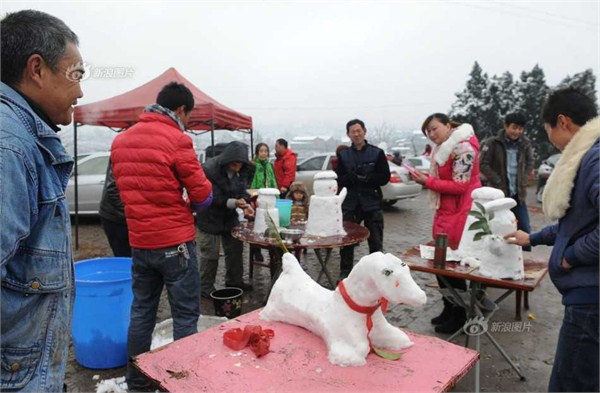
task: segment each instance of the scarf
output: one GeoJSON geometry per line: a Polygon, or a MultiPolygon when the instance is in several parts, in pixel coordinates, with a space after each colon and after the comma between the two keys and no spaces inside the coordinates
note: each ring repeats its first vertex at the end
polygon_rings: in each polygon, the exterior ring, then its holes
{"type": "Polygon", "coordinates": [[[182,131],[185,131],[185,128],[178,115],[176,115],[173,111],[158,104],[151,104],[145,107],[144,112],[148,112],[157,113],[164,115],[168,117],[174,121],[182,131]]]}
{"type": "MultiPolygon", "coordinates": [[[[557,163],[548,180],[543,193],[543,206],[544,214],[554,220],[557,220],[563,217],[570,206],[570,200],[576,177],[582,160],[585,155],[600,136],[600,117],[596,117],[585,124],[579,130],[572,138],[563,151],[561,156],[557,163]]],[[[597,172],[596,174],[584,174],[587,176],[598,176],[597,172]]]]}
{"type": "Polygon", "coordinates": [[[272,164],[268,160],[264,160],[256,159],[255,161],[256,167],[254,176],[250,187],[251,189],[270,188],[278,188],[272,164]]]}
{"type": "MultiPolygon", "coordinates": [[[[465,123],[452,130],[449,138],[441,144],[434,147],[431,154],[431,164],[429,173],[431,177],[439,178],[439,166],[444,166],[448,159],[449,159],[455,148],[460,142],[467,141],[475,134],[471,125],[467,123],[465,123]]],[[[430,208],[437,210],[440,205],[440,193],[429,189],[428,192],[429,194],[430,208]]]]}

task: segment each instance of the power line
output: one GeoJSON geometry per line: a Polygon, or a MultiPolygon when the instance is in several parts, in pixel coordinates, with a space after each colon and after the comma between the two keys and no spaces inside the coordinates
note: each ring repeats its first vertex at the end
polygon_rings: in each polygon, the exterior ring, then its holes
{"type": "MultiPolygon", "coordinates": [[[[573,18],[568,16],[555,14],[546,11],[540,10],[535,10],[531,8],[520,5],[515,4],[511,2],[504,2],[500,1],[490,0],[489,3],[495,3],[499,5],[510,5],[511,7],[518,8],[529,11],[534,12],[538,14],[544,14],[552,18],[558,19],[559,21],[568,20],[580,24],[585,24],[591,27],[598,28],[598,24],[595,24],[591,22],[579,19],[573,18]]],[[[600,8],[597,9],[600,11],[600,8]]]]}
{"type": "MultiPolygon", "coordinates": [[[[487,11],[498,12],[511,15],[514,15],[526,18],[535,19],[543,22],[562,25],[568,27],[578,27],[590,30],[598,31],[599,26],[588,22],[571,18],[564,18],[560,17],[561,20],[551,19],[537,15],[530,14],[526,14],[519,12],[509,10],[505,8],[487,7],[480,4],[475,4],[471,2],[467,3],[456,1],[452,3],[468,7],[481,9],[487,11]]],[[[522,7],[520,8],[532,11],[534,10],[522,7]]],[[[487,5],[494,5],[494,3],[484,3],[487,5]]],[[[559,18],[559,17],[549,14],[554,18],[559,18]]],[[[499,6],[503,4],[495,4],[499,6]]]]}

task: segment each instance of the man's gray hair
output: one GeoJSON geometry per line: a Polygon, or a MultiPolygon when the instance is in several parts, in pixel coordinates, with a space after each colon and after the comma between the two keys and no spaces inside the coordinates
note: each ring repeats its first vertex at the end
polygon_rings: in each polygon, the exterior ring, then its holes
{"type": "Polygon", "coordinates": [[[62,20],[43,12],[32,10],[25,10],[7,14],[0,22],[1,38],[1,81],[13,87],[20,83],[28,59],[34,54],[39,54],[54,73],[58,70],[58,64],[65,52],[68,43],[79,44],[78,37],[62,20]]]}

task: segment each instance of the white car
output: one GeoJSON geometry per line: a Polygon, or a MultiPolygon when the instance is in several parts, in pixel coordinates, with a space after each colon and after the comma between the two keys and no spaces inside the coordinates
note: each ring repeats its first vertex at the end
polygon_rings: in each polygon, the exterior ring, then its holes
{"type": "Polygon", "coordinates": [[[556,164],[561,157],[561,153],[557,153],[552,155],[543,161],[542,162],[537,171],[537,179],[536,200],[540,203],[542,203],[542,198],[546,183],[552,172],[556,164]]]}
{"type": "Polygon", "coordinates": [[[424,173],[429,173],[430,165],[430,158],[425,156],[415,156],[411,157],[407,157],[403,159],[407,164],[420,171],[424,173]]]}
{"type": "MultiPolygon", "coordinates": [[[[390,181],[382,187],[383,203],[388,206],[395,204],[399,200],[419,196],[422,190],[422,186],[410,179],[407,170],[389,161],[388,162],[391,174],[390,181]]],[[[297,166],[296,181],[301,181],[305,184],[308,194],[312,196],[313,190],[314,175],[320,171],[333,170],[332,163],[332,158],[335,158],[335,153],[324,153],[313,156],[302,161],[297,166]]]]}
{"type": "MultiPolygon", "coordinates": [[[[82,215],[98,215],[100,202],[105,181],[106,172],[110,156],[110,152],[100,152],[87,155],[78,160],[78,213],[82,215]]],[[[70,214],[75,214],[75,197],[74,193],[75,187],[75,180],[73,172],[67,186],[66,195],[69,205],[70,214]]]]}

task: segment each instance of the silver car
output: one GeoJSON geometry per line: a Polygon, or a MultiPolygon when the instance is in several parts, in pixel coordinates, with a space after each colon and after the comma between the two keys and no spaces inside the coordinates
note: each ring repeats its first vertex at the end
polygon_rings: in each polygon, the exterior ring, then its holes
{"type": "MultiPolygon", "coordinates": [[[[382,187],[383,203],[388,206],[395,204],[399,200],[419,196],[422,190],[422,186],[410,179],[406,169],[396,165],[390,161],[388,161],[390,168],[391,175],[390,180],[386,185],[382,187]]],[[[335,157],[335,153],[324,153],[313,156],[302,161],[297,166],[296,181],[301,181],[305,184],[308,194],[313,195],[313,189],[314,175],[320,171],[333,170],[331,159],[335,157]]]]}
{"type": "MultiPolygon", "coordinates": [[[[100,152],[87,155],[78,159],[78,213],[82,215],[98,215],[99,207],[105,180],[106,172],[110,156],[110,152],[100,152]]],[[[66,196],[69,203],[69,209],[71,214],[75,214],[75,198],[74,194],[75,186],[74,172],[69,180],[66,192],[66,196]]]]}

